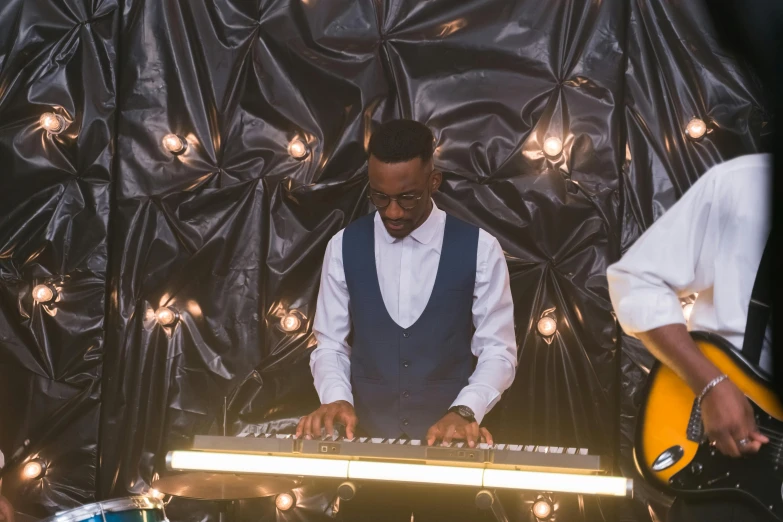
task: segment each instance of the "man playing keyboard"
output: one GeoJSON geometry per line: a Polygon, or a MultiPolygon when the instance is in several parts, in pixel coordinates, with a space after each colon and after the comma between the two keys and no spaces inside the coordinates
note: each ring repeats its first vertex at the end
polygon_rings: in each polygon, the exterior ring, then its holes
{"type": "Polygon", "coordinates": [[[512,301],[506,262],[498,241],[483,230],[452,217],[437,207],[431,198],[443,179],[433,164],[433,134],[424,124],[409,120],[394,120],[381,125],[369,142],[369,198],[378,211],[355,221],[331,238],[325,254],[314,326],[318,347],[312,352],[310,364],[321,406],[298,423],[297,437],[321,438],[323,429],[330,435],[336,422],[344,425],[348,439],[360,433],[373,437],[421,439],[430,445],[464,439],[471,448],[480,440],[492,444],[492,436],[480,422],[513,381],[517,364],[512,301]]]}

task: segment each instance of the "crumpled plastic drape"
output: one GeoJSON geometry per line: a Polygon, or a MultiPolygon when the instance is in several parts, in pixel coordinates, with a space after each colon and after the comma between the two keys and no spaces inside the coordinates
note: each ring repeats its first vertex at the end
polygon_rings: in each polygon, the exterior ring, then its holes
{"type": "MultiPolygon", "coordinates": [[[[145,0],[67,0],[60,2],[0,2],[0,446],[8,458],[3,490],[20,511],[41,517],[97,499],[143,493],[162,468],[166,450],[186,445],[193,434],[222,432],[224,403],[228,405],[228,433],[256,423],[263,431],[291,431],[298,417],[318,405],[308,365],[312,320],[324,250],[330,236],[367,211],[365,144],[377,123],[395,117],[413,117],[432,127],[437,139],[436,163],[446,176],[436,204],[497,236],[507,255],[515,304],[519,365],[515,383],[486,419],[498,442],[584,447],[615,459],[616,471],[638,479],[635,502],[561,497],[559,516],[569,520],[660,520],[669,500],[641,483],[631,461],[631,442],[638,399],[652,360],[640,344],[618,333],[606,288],[605,269],[711,165],[762,148],[770,128],[757,83],[742,64],[719,49],[701,2],[630,1],[546,2],[535,0],[283,0],[188,2],[145,0]],[[50,464],[45,478],[32,482],[19,481],[20,462],[33,455],[50,464]],[[552,308],[559,326],[551,344],[536,334],[536,320],[552,308]],[[57,135],[42,131],[38,118],[47,111],[61,116],[68,127],[57,135]],[[59,296],[54,304],[33,303],[34,285],[52,283],[59,296]],[[692,116],[705,120],[710,131],[698,142],[682,132],[692,116]],[[170,132],[185,138],[188,148],[178,156],[163,149],[162,138],[170,132]],[[278,324],[291,309],[305,317],[300,330],[288,334],[278,324]],[[164,305],[179,312],[173,328],[158,325],[153,312],[164,305]],[[554,161],[541,152],[544,139],[561,137],[564,152],[554,161]],[[297,161],[286,149],[295,137],[307,143],[308,157],[297,161]]],[[[254,520],[329,520],[333,491],[310,483],[297,492],[298,509],[278,513],[270,499],[247,501],[254,520]]],[[[175,499],[166,511],[171,519],[215,520],[214,503],[175,499]]],[[[509,493],[502,496],[512,520],[528,520],[530,496],[509,493]]]]}

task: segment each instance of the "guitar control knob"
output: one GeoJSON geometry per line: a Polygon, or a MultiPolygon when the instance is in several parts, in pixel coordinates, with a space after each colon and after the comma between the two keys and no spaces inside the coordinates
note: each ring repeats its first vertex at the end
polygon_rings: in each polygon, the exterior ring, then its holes
{"type": "Polygon", "coordinates": [[[693,475],[698,475],[702,472],[703,468],[703,467],[700,463],[696,462],[697,463],[693,463],[690,467],[690,470],[693,475]]]}

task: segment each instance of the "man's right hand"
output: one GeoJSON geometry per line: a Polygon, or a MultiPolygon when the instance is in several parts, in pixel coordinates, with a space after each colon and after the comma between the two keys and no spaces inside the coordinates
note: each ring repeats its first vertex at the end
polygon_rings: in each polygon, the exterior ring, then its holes
{"type": "Polygon", "coordinates": [[[353,438],[355,428],[357,424],[357,418],[353,406],[346,401],[339,400],[328,404],[323,404],[316,410],[299,421],[296,431],[296,437],[299,438],[303,436],[308,439],[321,437],[321,428],[324,427],[327,435],[332,435],[335,421],[344,424],[347,438],[353,438]]]}
{"type": "Polygon", "coordinates": [[[701,405],[701,412],[706,434],[710,441],[714,442],[718,450],[725,455],[739,457],[743,454],[752,454],[758,452],[762,444],[769,442],[768,438],[760,433],[757,428],[752,407],[746,396],[730,380],[724,380],[708,392],[702,400],[701,405]],[[738,444],[742,440],[746,440],[746,444],[738,444]]]}

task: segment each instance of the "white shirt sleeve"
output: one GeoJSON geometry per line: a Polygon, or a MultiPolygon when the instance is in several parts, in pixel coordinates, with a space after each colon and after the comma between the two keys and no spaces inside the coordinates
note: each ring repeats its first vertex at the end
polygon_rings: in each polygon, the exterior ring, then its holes
{"type": "Polygon", "coordinates": [[[511,386],[515,375],[517,364],[517,349],[514,326],[513,306],[508,268],[501,246],[496,239],[484,231],[480,230],[476,277],[472,310],[475,330],[471,345],[472,352],[478,358],[476,367],[469,380],[469,384],[463,388],[452,405],[465,405],[472,409],[479,424],[485,415],[499,400],[503,392],[511,386]]]}
{"type": "Polygon", "coordinates": [[[640,237],[620,260],[608,268],[607,275],[610,297],[617,317],[624,331],[631,336],[670,324],[686,324],[679,298],[711,288],[714,280],[714,262],[719,248],[721,232],[721,200],[731,196],[720,191],[721,172],[708,171],[667,211],[640,237]]]}
{"type": "Polygon", "coordinates": [[[321,275],[320,286],[313,326],[313,331],[318,344],[316,349],[311,353],[310,366],[313,375],[315,388],[323,405],[340,400],[345,400],[353,405],[352,388],[350,382],[350,356],[351,348],[347,342],[351,327],[351,321],[349,309],[349,297],[342,259],[342,242],[343,232],[341,231],[332,238],[327,246],[321,275]]]}

